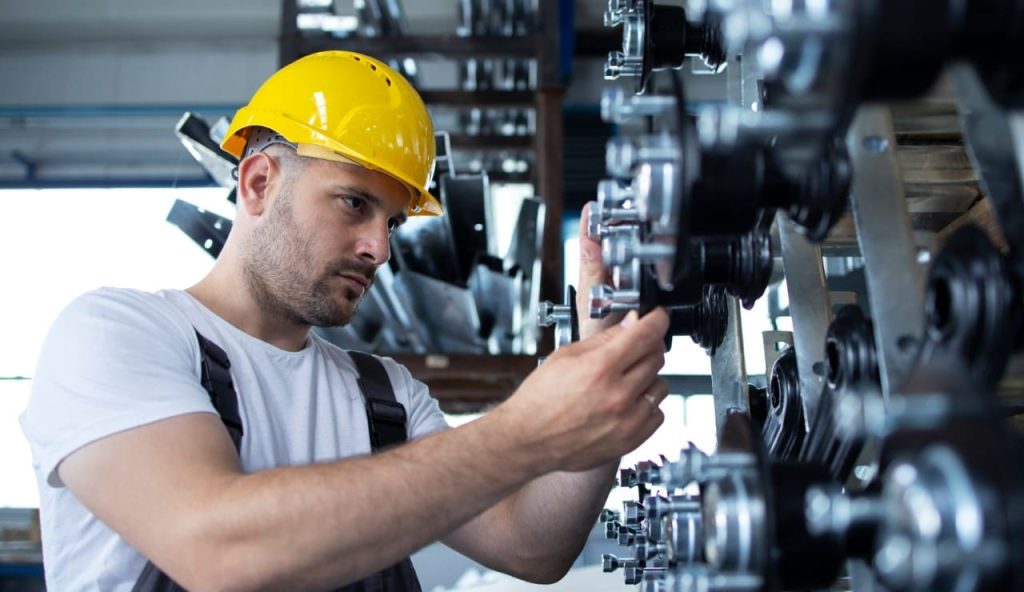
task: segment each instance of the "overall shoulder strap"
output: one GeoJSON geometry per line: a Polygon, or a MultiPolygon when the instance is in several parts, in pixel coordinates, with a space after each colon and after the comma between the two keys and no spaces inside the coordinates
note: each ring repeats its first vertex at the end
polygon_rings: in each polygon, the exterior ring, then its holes
{"type": "MultiPolygon", "coordinates": [[[[208,394],[214,407],[219,414],[236,448],[239,453],[243,427],[238,408],[237,394],[234,389],[230,373],[230,362],[224,350],[195,330],[202,356],[201,363],[201,384],[208,394]]],[[[151,561],[147,561],[143,569],[132,588],[132,592],[186,592],[184,588],[175,582],[151,561]]]]}
{"type": "Polygon", "coordinates": [[[230,362],[225,351],[220,347],[195,330],[202,354],[201,367],[201,383],[210,396],[212,404],[219,414],[235,446],[236,450],[240,451],[241,439],[244,431],[239,411],[237,397],[230,374],[230,362]]]}
{"type": "Polygon", "coordinates": [[[397,402],[391,382],[381,361],[373,355],[354,351],[347,352],[355,364],[358,374],[358,383],[363,395],[366,406],[372,452],[375,453],[384,448],[405,442],[408,438],[407,433],[407,414],[404,406],[397,402]]]}

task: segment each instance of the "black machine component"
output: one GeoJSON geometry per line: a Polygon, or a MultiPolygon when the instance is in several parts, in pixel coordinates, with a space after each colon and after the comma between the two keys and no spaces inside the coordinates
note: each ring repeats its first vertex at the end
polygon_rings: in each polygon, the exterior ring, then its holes
{"type": "Polygon", "coordinates": [[[771,241],[767,233],[754,231],[732,240],[713,238],[697,241],[690,250],[691,255],[690,276],[684,280],[688,283],[699,277],[701,284],[723,285],[731,295],[738,297],[745,308],[751,308],[756,300],[763,295],[770,281],[774,262],[771,241]]]}
{"type": "Polygon", "coordinates": [[[806,427],[802,404],[800,398],[800,384],[796,360],[795,348],[789,347],[777,358],[770,371],[767,391],[769,404],[762,431],[770,455],[774,458],[787,460],[797,458],[806,433],[806,427]]]}
{"type": "Polygon", "coordinates": [[[821,396],[815,416],[810,422],[810,430],[799,456],[800,460],[824,464],[835,478],[843,482],[848,478],[864,443],[862,439],[837,430],[835,424],[836,407],[841,396],[859,397],[865,392],[872,393],[879,392],[881,387],[872,325],[858,306],[848,305],[839,309],[827,332],[825,345],[826,359],[825,370],[826,384],[821,396]]]}
{"type": "Polygon", "coordinates": [[[1018,0],[1000,0],[960,3],[955,0],[904,0],[897,2],[869,0],[851,4],[857,11],[856,46],[871,51],[855,52],[854,81],[862,86],[859,95],[851,95],[850,105],[865,101],[901,99],[920,96],[932,86],[946,64],[953,60],[967,60],[978,70],[994,98],[1004,105],[1019,107],[1024,96],[1024,66],[1007,56],[1018,55],[1024,48],[1020,33],[1024,28],[1024,10],[1018,0]]]}
{"type": "Polygon", "coordinates": [[[689,22],[684,7],[656,3],[651,0],[612,0],[605,15],[605,25],[610,26],[621,24],[623,28],[623,51],[609,54],[605,75],[606,79],[614,79],[622,75],[637,76],[636,93],[643,94],[654,71],[682,68],[687,57],[700,58],[711,72],[720,72],[727,62],[719,28],[711,24],[689,22]]]}
{"type": "Polygon", "coordinates": [[[756,145],[734,146],[727,151],[717,149],[704,151],[701,156],[700,179],[694,185],[690,201],[692,214],[691,233],[697,236],[740,233],[754,227],[762,211],[780,209],[787,212],[812,241],[821,241],[845,212],[850,189],[852,171],[845,145],[833,141],[826,156],[802,173],[801,177],[794,178],[783,171],[776,155],[768,148],[756,145]]]}
{"type": "Polygon", "coordinates": [[[1003,374],[1010,357],[1024,342],[1024,315],[1020,305],[1022,297],[1019,280],[1012,274],[1006,257],[998,251],[984,232],[974,226],[966,226],[951,236],[937,257],[930,271],[926,304],[927,317],[926,350],[923,355],[935,357],[953,357],[966,363],[974,383],[993,389],[1003,374]]]}
{"type": "Polygon", "coordinates": [[[725,300],[725,294],[723,288],[705,285],[701,300],[696,304],[672,306],[668,308],[670,316],[669,336],[682,335],[689,335],[694,342],[712,354],[722,342],[728,321],[728,313],[725,300]]]}

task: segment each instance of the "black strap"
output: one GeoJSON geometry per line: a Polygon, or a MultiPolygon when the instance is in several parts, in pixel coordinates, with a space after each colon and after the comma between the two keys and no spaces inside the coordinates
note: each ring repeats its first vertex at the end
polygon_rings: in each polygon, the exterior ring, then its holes
{"type": "Polygon", "coordinates": [[[407,414],[404,406],[397,402],[392,384],[382,363],[376,356],[360,352],[348,351],[357,369],[359,386],[365,400],[370,437],[371,451],[375,453],[387,447],[407,442],[407,414]]]}
{"type": "Polygon", "coordinates": [[[231,364],[225,351],[217,345],[196,331],[197,338],[202,352],[201,369],[201,383],[209,394],[213,405],[219,414],[235,446],[236,450],[240,452],[241,440],[244,430],[238,406],[238,400],[230,373],[231,364]]]}
{"type": "MultiPolygon", "coordinates": [[[[386,447],[405,442],[407,418],[405,408],[396,401],[394,391],[383,364],[374,356],[358,352],[349,352],[358,370],[358,383],[366,404],[372,451],[376,452],[386,447]]],[[[230,373],[230,362],[225,351],[196,331],[202,355],[201,366],[201,382],[223,422],[236,448],[240,452],[241,438],[244,432],[237,399],[230,373]]],[[[422,592],[412,562],[407,558],[397,564],[342,588],[337,592],[422,592]]],[[[132,592],[185,592],[183,588],[172,580],[153,563],[148,561],[133,588],[132,592]]]]}

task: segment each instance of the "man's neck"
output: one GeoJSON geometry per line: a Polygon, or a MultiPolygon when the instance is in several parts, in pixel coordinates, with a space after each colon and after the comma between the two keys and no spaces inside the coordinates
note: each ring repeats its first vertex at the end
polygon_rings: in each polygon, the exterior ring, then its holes
{"type": "Polygon", "coordinates": [[[242,331],[285,351],[298,351],[304,348],[308,337],[310,326],[298,324],[268,312],[259,304],[241,277],[237,277],[218,262],[207,276],[186,291],[207,308],[227,322],[242,331]]]}

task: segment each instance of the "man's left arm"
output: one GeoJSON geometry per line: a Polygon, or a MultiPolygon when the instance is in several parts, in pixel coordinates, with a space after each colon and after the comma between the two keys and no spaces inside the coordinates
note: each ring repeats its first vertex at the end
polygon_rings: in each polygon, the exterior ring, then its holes
{"type": "MultiPolygon", "coordinates": [[[[561,578],[582,550],[613,485],[618,466],[617,462],[590,471],[575,473],[552,473],[532,481],[515,493],[454,532],[444,540],[451,547],[485,565],[524,579],[548,581],[561,578]]],[[[581,338],[585,339],[619,322],[623,315],[615,315],[602,319],[590,319],[587,308],[591,287],[610,282],[603,263],[600,241],[587,235],[589,208],[584,206],[580,222],[580,275],[577,295],[581,338]]]]}
{"type": "Polygon", "coordinates": [[[566,573],[581,551],[613,484],[618,462],[591,470],[577,473],[555,472],[534,480],[509,497],[452,533],[444,542],[456,550],[489,567],[531,581],[551,582],[559,579],[566,573]]]}

